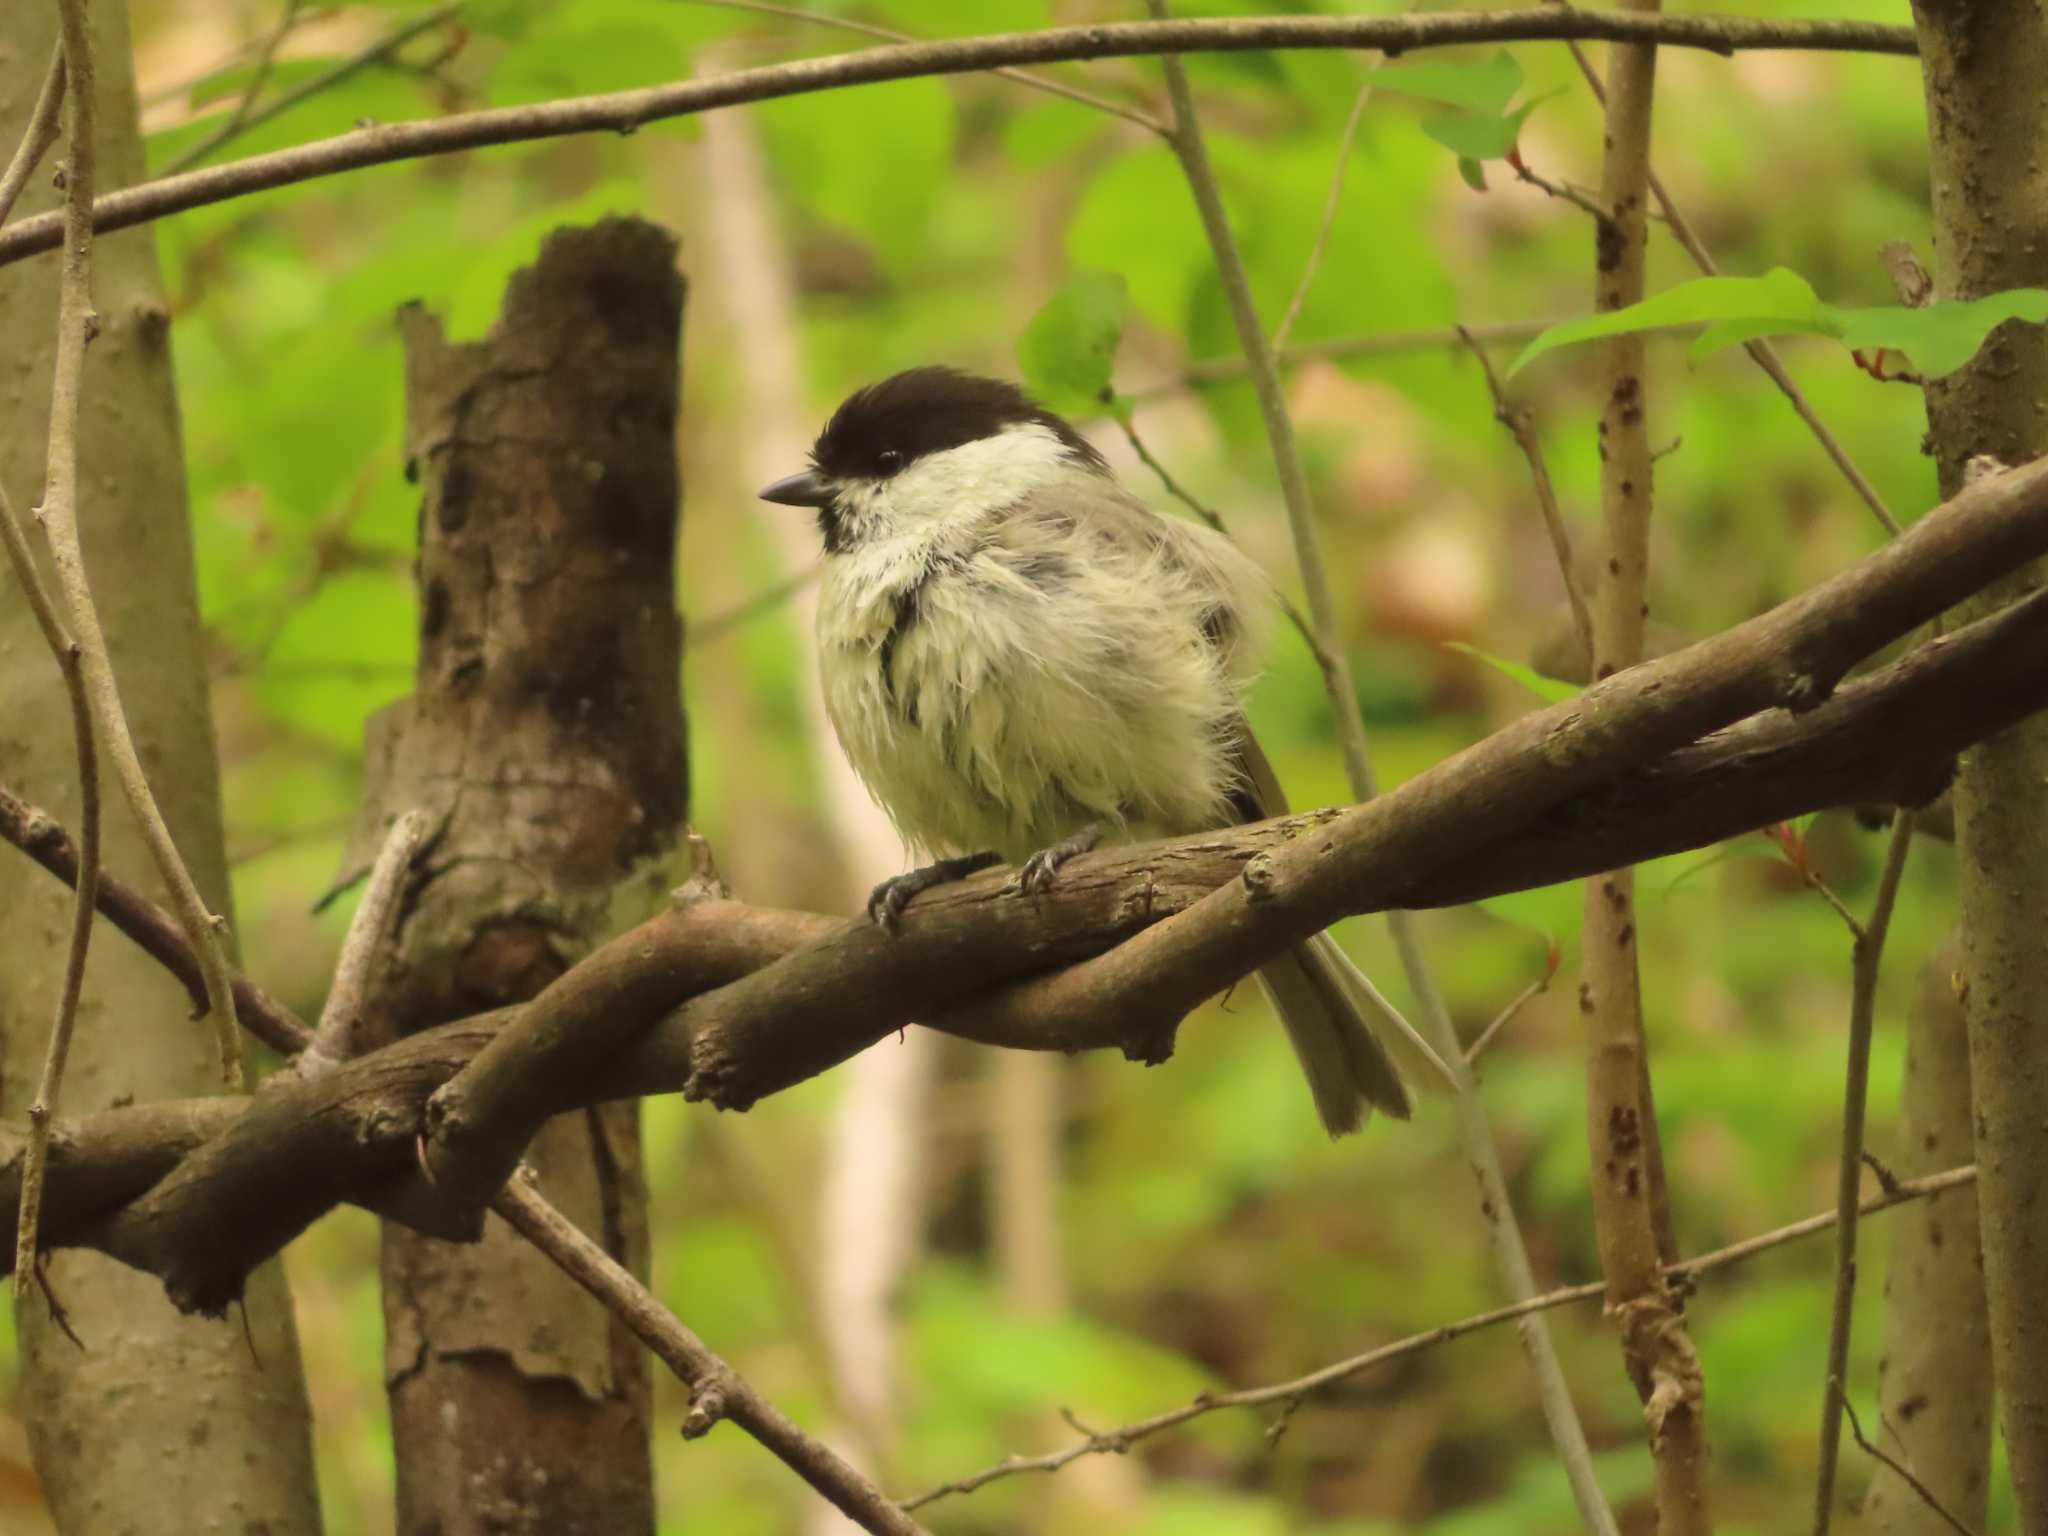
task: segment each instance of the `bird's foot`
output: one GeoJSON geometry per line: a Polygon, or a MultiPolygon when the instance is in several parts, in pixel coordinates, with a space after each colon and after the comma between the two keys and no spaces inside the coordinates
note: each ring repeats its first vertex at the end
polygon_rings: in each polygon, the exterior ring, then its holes
{"type": "Polygon", "coordinates": [[[957,881],[1000,862],[1000,856],[992,851],[943,860],[882,881],[874,887],[867,901],[867,911],[872,921],[885,930],[893,932],[905,907],[918,894],[933,887],[957,881]]]}
{"type": "Polygon", "coordinates": [[[1092,850],[1100,843],[1105,829],[1100,823],[1092,823],[1080,830],[1032,854],[1024,863],[1019,874],[1019,885],[1026,894],[1042,893],[1053,885],[1060,867],[1071,858],[1092,850]]]}

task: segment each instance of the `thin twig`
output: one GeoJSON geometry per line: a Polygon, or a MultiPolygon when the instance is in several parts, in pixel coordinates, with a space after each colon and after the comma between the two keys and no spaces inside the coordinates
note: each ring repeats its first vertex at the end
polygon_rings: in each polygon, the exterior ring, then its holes
{"type": "Polygon", "coordinates": [[[1806,885],[1822,898],[1843,922],[1854,942],[1860,943],[1864,936],[1864,924],[1818,872],[1805,864],[1801,864],[1798,871],[1806,885]]]}
{"type": "Polygon", "coordinates": [[[1373,76],[1384,61],[1383,57],[1373,65],[1360,86],[1339,137],[1334,167],[1318,229],[1301,275],[1284,311],[1272,334],[1271,349],[1276,355],[1283,351],[1322,264],[1340,205],[1352,153],[1365,111],[1373,96],[1374,84],[1373,76]]]}
{"type": "MultiPolygon", "coordinates": [[[[1841,1399],[1848,1418],[1853,1438],[1858,1447],[1893,1472],[1914,1491],[1935,1514],[1960,1536],[1976,1536],[1974,1530],[1945,1508],[1928,1486],[1903,1464],[1866,1438],[1853,1406],[1843,1392],[1841,1399]]],[[[1841,1393],[1839,1378],[1831,1382],[1831,1390],[1841,1393]]]]}
{"type": "Polygon", "coordinates": [[[688,639],[693,646],[701,647],[712,643],[786,604],[818,579],[822,571],[822,562],[815,562],[724,610],[688,626],[688,639]]]}
{"type": "Polygon", "coordinates": [[[344,937],[330,990],[312,1041],[297,1060],[300,1071],[318,1071],[356,1055],[359,1023],[374,961],[383,944],[405,891],[405,878],[432,825],[432,817],[416,808],[396,817],[374,862],[360,902],[344,937]]]}
{"type": "MultiPolygon", "coordinates": [[[[1911,29],[1870,23],[1618,12],[1581,13],[1526,9],[1495,12],[1444,12],[1425,15],[1229,17],[1079,25],[1026,32],[886,46],[633,90],[372,126],[293,148],[161,179],[105,196],[94,207],[95,228],[105,232],[258,192],[378,165],[499,145],[594,132],[630,133],[648,124],[728,106],[871,83],[1076,60],[1198,52],[1367,48],[1388,52],[1479,43],[1583,38],[1697,48],[1722,54],[1765,48],[1914,55],[1918,47],[1911,29]]],[[[0,236],[0,266],[57,246],[62,222],[39,215],[0,236]]]]}
{"type": "MultiPolygon", "coordinates": [[[[1227,537],[1234,537],[1219,513],[1188,492],[1164,464],[1154,456],[1136,430],[1134,423],[1127,415],[1119,414],[1116,421],[1139,460],[1154,473],[1168,494],[1184,505],[1209,527],[1227,537]]],[[[1275,598],[1327,678],[1331,672],[1332,662],[1310,622],[1290,597],[1276,591],[1275,598]]]]}
{"type": "Polygon", "coordinates": [[[681,1428],[685,1438],[700,1438],[722,1417],[738,1424],[858,1526],[879,1536],[925,1536],[924,1528],[840,1457],[781,1413],[656,1299],[647,1287],[543,1198],[524,1169],[494,1198],[491,1208],[590,1293],[662,1359],[691,1392],[694,1400],[681,1428]]]}
{"type": "MultiPolygon", "coordinates": [[[[1184,67],[1172,54],[1161,59],[1174,118],[1170,141],[1194,197],[1246,360],[1279,480],[1324,679],[1353,793],[1362,802],[1377,795],[1360,706],[1350,677],[1306,478],[1273,349],[1264,332],[1244,264],[1210,162],[1184,67]]],[[[1413,915],[1399,908],[1388,913],[1389,929],[1428,1034],[1452,1082],[1461,1144],[1479,1185],[1479,1209],[1509,1293],[1519,1299],[1535,1294],[1535,1284],[1491,1131],[1459,1045],[1454,1026],[1428,968],[1413,915]]],[[[1548,1333],[1533,1317],[1519,1331],[1551,1432],[1584,1522],[1599,1536],[1618,1530],[1592,1467],[1591,1453],[1548,1333]]],[[[1164,20],[1168,0],[1146,0],[1152,16],[1164,20]]]]}
{"type": "MultiPolygon", "coordinates": [[[[920,41],[912,34],[866,21],[755,0],[686,0],[691,4],[753,13],[827,26],[894,43],[909,43],[920,41]]],[[[1053,79],[1010,67],[997,67],[987,72],[1051,95],[1062,97],[1129,122],[1163,138],[1167,126],[1142,111],[1053,79]]]]}
{"type": "MultiPolygon", "coordinates": [[[[1460,332],[1469,332],[1481,346],[1506,346],[1523,344],[1561,320],[1535,320],[1473,326],[1458,326],[1382,332],[1302,344],[1275,350],[1276,363],[1284,370],[1319,361],[1339,361],[1352,358],[1390,356],[1455,347],[1464,343],[1460,332]]],[[[1189,364],[1177,377],[1140,388],[1133,393],[1141,399],[1185,389],[1197,389],[1246,377],[1251,369],[1242,356],[1203,359],[1189,364]]]]}
{"type": "Polygon", "coordinates": [[[256,102],[273,71],[280,48],[297,25],[303,0],[285,0],[278,25],[259,43],[251,76],[226,121],[212,133],[171,162],[164,174],[174,174],[202,161],[216,149],[235,138],[248,122],[256,102]]]}
{"type": "Polygon", "coordinates": [[[1912,840],[1915,816],[1911,808],[1902,808],[1896,817],[1868,922],[1857,932],[1853,946],[1853,975],[1837,1197],[1838,1212],[1836,1274],[1822,1410],[1814,1523],[1815,1536],[1826,1536],[1831,1523],[1842,1414],[1847,1401],[1845,1386],[1856,1280],[1857,1219],[1875,1003],[1885,943],[1912,840]]]}
{"type": "Polygon", "coordinates": [[[24,1152],[15,1255],[15,1297],[17,1306],[26,1299],[31,1278],[37,1276],[36,1247],[51,1125],[60,1103],[62,1082],[76,1020],[99,885],[101,815],[98,771],[91,714],[77,646],[62,624],[56,606],[37,574],[29,543],[4,492],[0,488],[0,536],[35,617],[60,668],[70,705],[80,786],[79,836],[70,933],[58,1001],[36,1094],[29,1111],[29,1136],[24,1152]]]}
{"type": "MultiPolygon", "coordinates": [[[[298,83],[261,108],[249,112],[185,152],[162,173],[163,178],[180,175],[232,141],[289,112],[307,100],[337,86],[372,65],[383,62],[408,43],[461,12],[464,0],[452,0],[403,24],[349,57],[337,60],[331,67],[298,83]]],[[[245,95],[245,105],[253,98],[245,95]]]]}
{"type": "Polygon", "coordinates": [[[15,152],[0,179],[0,224],[4,224],[34,171],[59,135],[65,80],[64,56],[61,44],[55,51],[38,96],[15,152]]]}
{"type": "Polygon", "coordinates": [[[1501,1009],[1464,1052],[1464,1058],[1468,1066],[1473,1066],[1507,1024],[1511,1022],[1530,1001],[1548,991],[1558,969],[1558,954],[1554,946],[1545,973],[1523,989],[1501,1009]]]}
{"type": "Polygon", "coordinates": [[[1496,419],[1510,432],[1525,458],[1569,604],[1575,630],[1590,670],[1593,644],[1591,615],[1579,581],[1570,538],[1536,430],[1527,412],[1512,403],[1490,358],[1473,333],[1460,325],[1457,334],[1479,362],[1495,407],[1496,419]]]}
{"type": "Polygon", "coordinates": [[[130,806],[151,849],[188,939],[201,958],[207,1001],[224,1081],[238,1090],[246,1083],[220,924],[206,908],[162,818],[129,731],[85,568],[77,515],[78,458],[77,431],[84,353],[98,326],[91,293],[95,157],[95,71],[83,0],[58,0],[71,108],[65,177],[64,249],[44,495],[39,514],[48,538],[100,734],[130,806]]]}
{"type": "MultiPolygon", "coordinates": [[[[1879,493],[1819,416],[1786,370],[1774,347],[1760,337],[1744,343],[1744,350],[1781,392],[1827,454],[1888,533],[1895,536],[1901,529],[1879,493]]],[[[1654,169],[1648,169],[1648,186],[1675,238],[1705,276],[1719,276],[1719,266],[1654,169]]],[[[1567,45],[1594,96],[1604,106],[1607,101],[1604,86],[1580,45],[1575,40],[1567,45]]],[[[1571,0],[1546,0],[1569,10],[1571,0]]]]}
{"type": "MultiPolygon", "coordinates": [[[[1383,1345],[1286,1381],[1228,1392],[1203,1392],[1181,1407],[1092,1434],[1063,1450],[1039,1456],[1014,1455],[976,1473],[942,1484],[902,1504],[911,1511],[950,1495],[971,1492],[991,1482],[1024,1472],[1053,1472],[1088,1454],[1124,1453],[1140,1441],[1215,1411],[1299,1402],[1373,1368],[1498,1325],[1603,1295],[1604,1282],[1594,1281],[1546,1292],[1383,1345]]],[[[1702,1276],[1793,1241],[1825,1231],[1837,1221],[1839,1213],[1829,1210],[1664,1269],[1665,1284],[1684,1287],[1702,1276]]],[[[1977,1174],[1973,1164],[1900,1184],[1898,1191],[1873,1197],[1859,1208],[1866,1216],[1968,1184],[1977,1174]]]]}
{"type": "MultiPolygon", "coordinates": [[[[51,1124],[61,1098],[62,1081],[76,1019],[91,936],[99,875],[101,818],[98,771],[91,716],[78,651],[36,569],[33,554],[4,489],[0,487],[0,537],[33,614],[60,669],[69,702],[80,785],[80,834],[70,931],[58,999],[35,1099],[29,1111],[29,1136],[24,1150],[15,1255],[15,1299],[18,1306],[26,1300],[31,1277],[44,1278],[35,1260],[51,1124]]],[[[63,45],[57,46],[22,137],[0,181],[0,225],[5,222],[19,196],[59,134],[66,75],[63,45]]],[[[50,1310],[66,1333],[77,1342],[53,1293],[50,1310]]]]}
{"type": "Polygon", "coordinates": [[[1506,157],[1507,163],[1519,181],[1543,191],[1549,197],[1569,203],[1597,218],[1602,216],[1602,207],[1592,195],[1566,182],[1555,181],[1535,171],[1516,153],[1506,157]]]}

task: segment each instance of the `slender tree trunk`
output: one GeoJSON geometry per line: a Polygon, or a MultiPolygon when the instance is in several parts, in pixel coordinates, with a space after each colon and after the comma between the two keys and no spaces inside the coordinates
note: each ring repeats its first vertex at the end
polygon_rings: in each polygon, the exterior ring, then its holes
{"type": "MultiPolygon", "coordinates": [[[[670,237],[643,222],[619,220],[550,236],[535,267],[514,276],[499,324],[483,342],[453,346],[424,309],[405,310],[409,467],[423,487],[419,568],[423,636],[414,696],[374,723],[364,845],[397,813],[420,806],[437,818],[423,883],[403,912],[393,970],[381,989],[381,1021],[401,1033],[532,995],[621,924],[646,914],[669,886],[685,803],[679,624],[672,599],[678,489],[674,447],[682,292],[670,237]]],[[[653,1529],[647,1359],[627,1330],[493,1216],[479,1244],[451,1245],[387,1224],[383,1260],[389,1391],[397,1452],[400,1536],[624,1536],[653,1529]]],[[[551,1121],[528,1153],[549,1198],[637,1274],[647,1272],[647,1233],[635,1104],[621,1103],[551,1121]]]]}
{"type": "MultiPolygon", "coordinates": [[[[1885,1448],[1908,1465],[1947,1510],[1972,1529],[1981,1530],[1986,1520],[1991,1422],[1991,1361],[1976,1200],[1972,1189],[1959,1189],[1901,1208],[1889,1217],[1885,1343],[1880,1418],[1885,1448]]],[[[1898,1153],[1889,1166],[1900,1179],[1939,1172],[1969,1160],[1972,1145],[1968,1043],[1963,1009],[1954,983],[1959,948],[1953,941],[1933,953],[1923,967],[1911,1006],[1898,1153]]],[[[1954,1529],[1911,1487],[1880,1463],[1873,1475],[1864,1508],[1864,1529],[1880,1536],[1945,1536],[1954,1529]]]]}
{"type": "MultiPolygon", "coordinates": [[[[177,1315],[154,1279],[80,1250],[54,1256],[48,1275],[85,1347],[61,1335],[39,1297],[16,1313],[22,1352],[21,1404],[39,1474],[60,1531],[86,1533],[162,1530],[171,1510],[178,1528],[311,1536],[319,1530],[307,1403],[289,1297],[276,1262],[252,1275],[241,1314],[220,1322],[177,1315]]],[[[86,361],[80,429],[80,516],[89,570],[130,721],[167,822],[212,911],[229,911],[216,754],[203,661],[165,307],[152,235],[146,228],[101,239],[94,250],[94,298],[101,325],[86,361]]],[[[103,929],[93,946],[62,1108],[76,1116],[126,1101],[218,1091],[217,1049],[176,984],[152,961],[103,929]]],[[[0,860],[0,905],[13,941],[0,994],[0,1108],[19,1117],[34,1094],[62,967],[69,894],[22,860],[0,860]]],[[[0,776],[75,826],[78,801],[74,748],[58,671],[18,592],[0,594],[0,776]]],[[[40,498],[56,317],[57,260],[48,256],[0,273],[0,479],[23,514],[40,498]]],[[[89,9],[99,67],[98,170],[107,191],[142,177],[126,8],[105,0],[89,9]]],[[[55,7],[30,2],[10,7],[0,33],[0,154],[17,144],[57,40],[55,7]]],[[[103,793],[106,865],[165,900],[152,860],[119,795],[103,793]]],[[[23,197],[23,213],[57,205],[50,162],[23,197]]]]}
{"type": "MultiPolygon", "coordinates": [[[[1641,1399],[1655,1467],[1658,1530],[1665,1536],[1709,1531],[1704,1379],[1677,1299],[1667,1290],[1659,1266],[1676,1257],[1642,1016],[1633,869],[1590,878],[1584,888],[1580,1008],[1588,1033],[1588,1125],[1595,1223],[1609,1309],[1621,1336],[1625,1364],[1641,1399]]],[[[1593,677],[1600,680],[1644,660],[1654,468],[1646,422],[1644,341],[1639,335],[1604,342],[1603,373],[1609,388],[1599,424],[1605,559],[1592,609],[1593,677]]],[[[1619,45],[1609,51],[1605,153],[1596,239],[1596,308],[1616,310],[1643,298],[1655,50],[1619,45]]],[[[1630,9],[1654,11],[1658,0],[1631,0],[1630,9]]]]}
{"type": "MultiPolygon", "coordinates": [[[[2048,1318],[2043,1311],[2042,1279],[2048,1268],[2048,967],[2041,947],[2048,928],[2048,717],[2036,717],[1965,754],[1954,793],[1961,864],[1963,974],[1975,1103],[1975,1152],[1994,1378],[2023,1528],[2048,1534],[2048,1318]]],[[[1928,105],[1937,299],[1970,298],[2014,286],[2048,284],[2048,22],[2037,0],[1917,0],[1915,11],[1928,105]]],[[[2048,350],[2039,327],[2007,324],[1968,367],[1928,390],[1930,428],[1944,492],[1958,488],[1974,455],[2016,464],[2048,451],[2048,350]]],[[[2036,565],[1988,589],[1970,611],[1983,612],[2041,587],[2045,572],[2036,565]]]]}

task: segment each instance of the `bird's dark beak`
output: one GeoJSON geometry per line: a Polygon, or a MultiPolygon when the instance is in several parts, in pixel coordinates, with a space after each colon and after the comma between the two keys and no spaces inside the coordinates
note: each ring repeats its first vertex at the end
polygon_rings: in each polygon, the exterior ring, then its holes
{"type": "Polygon", "coordinates": [[[823,508],[830,506],[836,494],[833,485],[815,470],[805,470],[774,482],[757,493],[760,499],[789,506],[823,508]]]}

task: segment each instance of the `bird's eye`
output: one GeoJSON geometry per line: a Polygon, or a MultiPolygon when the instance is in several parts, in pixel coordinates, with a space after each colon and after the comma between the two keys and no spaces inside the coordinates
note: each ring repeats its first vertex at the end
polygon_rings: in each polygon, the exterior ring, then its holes
{"type": "Polygon", "coordinates": [[[902,453],[893,449],[886,449],[878,453],[876,463],[884,475],[894,475],[902,466],[902,453]]]}

